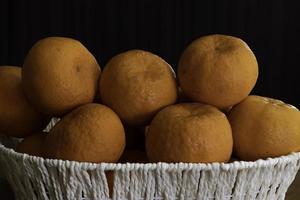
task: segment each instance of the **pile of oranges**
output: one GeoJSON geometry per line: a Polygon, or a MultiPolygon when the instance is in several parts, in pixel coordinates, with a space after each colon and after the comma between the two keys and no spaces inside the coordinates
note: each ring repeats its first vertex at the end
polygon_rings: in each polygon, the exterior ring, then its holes
{"type": "Polygon", "coordinates": [[[283,155],[300,150],[300,113],[298,109],[281,101],[265,97],[250,95],[258,77],[258,64],[254,54],[245,42],[238,38],[224,35],[208,35],[195,40],[185,49],[179,60],[177,76],[167,62],[158,56],[144,50],[130,50],[117,55],[110,59],[102,72],[94,56],[78,41],[70,38],[52,37],[42,39],[33,45],[26,57],[22,68],[7,66],[0,68],[0,133],[25,139],[17,146],[16,151],[46,158],[98,163],[103,162],[177,162],[197,163],[228,162],[233,156],[243,160],[252,160],[283,155]],[[52,117],[62,118],[48,133],[42,131],[52,117]],[[131,148],[138,146],[137,142],[145,145],[145,151],[131,148]]]}

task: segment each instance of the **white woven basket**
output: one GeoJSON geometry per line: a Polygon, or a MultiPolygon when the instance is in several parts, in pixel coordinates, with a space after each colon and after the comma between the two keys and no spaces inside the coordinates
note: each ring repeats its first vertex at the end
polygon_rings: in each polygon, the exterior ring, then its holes
{"type": "Polygon", "coordinates": [[[260,160],[253,162],[240,162],[236,161],[232,163],[194,164],[181,163],[173,164],[162,163],[152,164],[116,164],[102,163],[98,164],[48,159],[17,153],[13,149],[5,147],[0,141],[0,163],[5,171],[7,178],[15,193],[16,198],[22,200],[35,200],[39,199],[52,200],[82,200],[105,200],[109,199],[120,200],[161,200],[165,199],[170,200],[230,200],[271,200],[284,199],[288,188],[294,179],[300,165],[300,153],[293,153],[289,155],[265,160],[260,160]],[[114,181],[112,197],[109,197],[109,189],[105,173],[108,171],[114,171],[114,181]]]}

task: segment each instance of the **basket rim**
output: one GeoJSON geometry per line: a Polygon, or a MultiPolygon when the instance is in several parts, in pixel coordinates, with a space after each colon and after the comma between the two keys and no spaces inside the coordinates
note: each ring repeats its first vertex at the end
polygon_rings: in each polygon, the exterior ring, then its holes
{"type": "Polygon", "coordinates": [[[68,168],[73,167],[78,169],[87,170],[94,170],[100,168],[106,170],[131,170],[146,169],[151,170],[158,169],[181,170],[190,170],[194,169],[207,170],[223,170],[227,171],[234,170],[240,170],[244,169],[265,167],[273,165],[288,163],[296,160],[300,160],[300,152],[295,152],[285,155],[278,157],[264,159],[260,159],[255,161],[236,161],[229,163],[221,163],[217,162],[211,163],[167,163],[163,162],[153,163],[99,163],[84,162],[65,160],[44,158],[17,152],[10,148],[5,147],[0,140],[0,159],[3,159],[3,154],[6,154],[9,159],[14,159],[24,161],[28,161],[49,166],[56,167],[63,165],[68,168]]]}

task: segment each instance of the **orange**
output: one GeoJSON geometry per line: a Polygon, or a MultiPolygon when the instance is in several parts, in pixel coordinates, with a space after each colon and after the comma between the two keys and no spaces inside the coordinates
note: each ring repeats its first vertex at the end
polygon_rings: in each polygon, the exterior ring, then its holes
{"type": "Polygon", "coordinates": [[[100,73],[100,68],[95,58],[79,41],[73,39],[60,37],[48,37],[37,42],[30,50],[25,59],[22,72],[22,82],[26,96],[35,108],[42,113],[52,116],[60,116],[81,105],[92,102],[97,92],[97,85],[100,73]]]}
{"type": "Polygon", "coordinates": [[[225,162],[229,161],[232,151],[233,143],[231,129],[230,125],[226,117],[223,113],[213,106],[196,103],[185,103],[168,106],[158,113],[153,119],[146,133],[146,151],[150,162],[177,162],[198,163],[225,162]]]}
{"type": "Polygon", "coordinates": [[[229,118],[232,127],[234,142],[234,151],[237,157],[243,160],[256,160],[261,158],[274,157],[288,154],[292,152],[300,151],[300,113],[298,109],[281,101],[269,98],[258,96],[249,96],[239,104],[233,107],[230,113],[229,118]]]}
{"type": "Polygon", "coordinates": [[[109,108],[100,104],[87,104],[77,108],[65,116],[51,129],[44,142],[44,153],[45,157],[65,160],[69,160],[98,163],[103,162],[117,162],[123,152],[125,145],[125,134],[123,126],[118,116],[109,108]]]}
{"type": "Polygon", "coordinates": [[[43,132],[39,132],[31,135],[23,139],[22,142],[17,145],[16,150],[17,152],[24,153],[31,155],[38,156],[42,157],[42,147],[44,140],[46,137],[47,133],[43,132]]]}
{"type": "Polygon", "coordinates": [[[130,125],[142,125],[150,121],[154,114],[166,106],[175,103],[177,98],[177,88],[175,79],[175,75],[170,65],[161,58],[149,52],[138,50],[131,50],[117,55],[110,60],[106,65],[101,76],[99,85],[102,102],[112,108],[120,117],[124,122],[130,125]]]}
{"type": "Polygon", "coordinates": [[[34,132],[42,129],[46,122],[47,121],[44,116],[35,110],[29,103],[24,94],[22,90],[21,81],[21,68],[17,67],[9,66],[1,66],[0,69],[0,129],[0,133],[10,136],[19,137],[25,137],[34,132]]]}
{"type": "Polygon", "coordinates": [[[232,106],[246,98],[253,88],[258,78],[258,65],[255,56],[246,43],[240,39],[235,37],[223,35],[208,35],[200,38],[191,43],[184,51],[180,59],[178,69],[178,76],[180,85],[186,96],[193,101],[206,103],[220,108],[224,108],[232,106]]]}

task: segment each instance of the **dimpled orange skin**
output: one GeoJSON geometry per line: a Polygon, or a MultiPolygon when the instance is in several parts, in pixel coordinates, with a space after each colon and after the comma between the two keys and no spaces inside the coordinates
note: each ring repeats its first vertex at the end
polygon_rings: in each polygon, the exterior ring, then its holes
{"type": "Polygon", "coordinates": [[[100,104],[88,104],[83,106],[79,107],[63,117],[61,121],[52,128],[46,138],[44,144],[44,156],[48,158],[54,158],[58,159],[97,163],[104,162],[117,162],[123,152],[125,145],[125,134],[123,126],[118,116],[109,108],[100,104]]]}
{"type": "Polygon", "coordinates": [[[199,163],[224,162],[229,161],[232,151],[233,143],[231,129],[230,125],[226,117],[223,113],[213,106],[195,103],[186,103],[182,104],[178,104],[167,107],[158,113],[153,119],[146,133],[146,151],[150,162],[176,162],[199,163]]]}
{"type": "Polygon", "coordinates": [[[46,121],[44,116],[36,111],[29,103],[26,98],[22,90],[21,81],[21,67],[5,66],[0,66],[0,114],[0,133],[10,136],[19,137],[25,137],[29,135],[33,132],[42,129],[43,125],[45,125],[46,121]]]}
{"type": "Polygon", "coordinates": [[[17,152],[24,153],[35,156],[37,156],[41,157],[42,155],[42,147],[44,140],[46,137],[47,133],[43,132],[39,132],[31,135],[23,139],[22,142],[17,145],[16,150],[17,152]]]}
{"type": "Polygon", "coordinates": [[[191,43],[184,51],[180,59],[178,69],[178,76],[180,85],[185,94],[193,101],[206,103],[220,108],[224,108],[232,106],[246,98],[253,88],[258,78],[258,65],[255,56],[246,43],[240,39],[235,37],[222,35],[208,35],[200,38],[191,43]]]}
{"type": "Polygon", "coordinates": [[[294,152],[300,151],[300,113],[296,108],[284,103],[281,101],[269,98],[251,95],[234,107],[229,114],[229,120],[232,127],[234,142],[234,152],[237,157],[243,160],[253,160],[262,159],[270,157],[275,157],[288,154],[294,152]]]}
{"type": "Polygon", "coordinates": [[[40,112],[53,116],[59,116],[81,105],[92,102],[96,94],[99,76],[100,74],[100,68],[95,58],[79,41],[73,39],[60,37],[49,37],[39,41],[32,47],[27,55],[23,66],[22,75],[23,76],[22,81],[25,93],[29,100],[40,112]]]}
{"type": "Polygon", "coordinates": [[[171,104],[175,103],[177,98],[177,88],[175,79],[175,75],[169,64],[159,57],[149,52],[138,50],[132,50],[120,54],[112,58],[105,67],[102,74],[99,85],[102,102],[112,108],[120,117],[124,122],[130,125],[143,125],[150,121],[154,114],[164,107],[171,104]]]}

